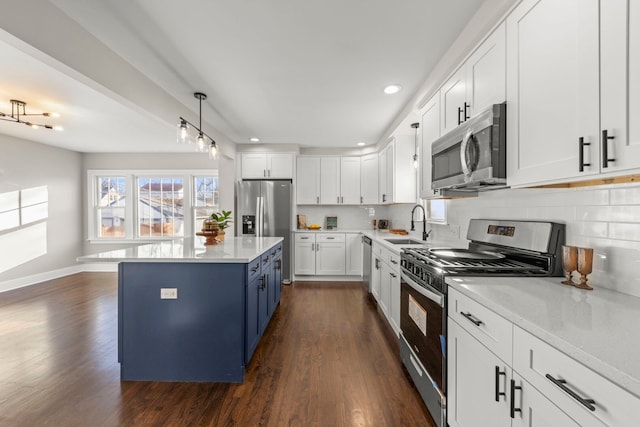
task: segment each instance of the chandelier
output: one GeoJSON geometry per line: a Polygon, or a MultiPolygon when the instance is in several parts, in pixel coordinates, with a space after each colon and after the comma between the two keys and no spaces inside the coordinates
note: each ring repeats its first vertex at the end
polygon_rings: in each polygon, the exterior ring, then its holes
{"type": "Polygon", "coordinates": [[[207,99],[207,95],[200,92],[195,92],[194,97],[199,100],[199,126],[197,127],[182,117],[179,118],[177,141],[181,144],[195,144],[197,152],[206,152],[209,154],[209,158],[213,159],[217,158],[218,150],[215,141],[202,130],[202,101],[207,99]]]}
{"type": "Polygon", "coordinates": [[[10,100],[11,106],[11,114],[0,112],[0,120],[8,121],[16,123],[21,123],[36,129],[41,128],[51,129],[59,131],[63,130],[63,126],[55,126],[47,124],[41,124],[32,122],[28,118],[33,116],[52,117],[59,117],[59,113],[42,112],[44,113],[26,113],[26,103],[23,101],[12,99],[10,100]]]}

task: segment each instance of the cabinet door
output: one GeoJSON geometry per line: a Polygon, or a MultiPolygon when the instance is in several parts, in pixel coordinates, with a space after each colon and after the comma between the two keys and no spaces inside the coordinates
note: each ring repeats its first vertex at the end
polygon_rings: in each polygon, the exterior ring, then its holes
{"type": "Polygon", "coordinates": [[[421,175],[420,188],[420,196],[423,198],[435,197],[439,196],[438,190],[431,190],[432,174],[432,166],[431,151],[432,143],[440,137],[440,110],[439,93],[431,98],[424,106],[421,111],[421,137],[420,162],[421,166],[420,171],[421,175]]]}
{"type": "Polygon", "coordinates": [[[274,260],[275,272],[275,290],[274,303],[276,307],[281,300],[282,282],[282,255],[280,255],[274,260]]]}
{"type": "Polygon", "coordinates": [[[260,282],[258,296],[258,319],[260,326],[260,336],[262,335],[268,324],[269,320],[269,297],[268,284],[269,276],[267,272],[264,272],[260,278],[260,282]]]}
{"type": "Polygon", "coordinates": [[[247,284],[246,309],[246,317],[245,354],[245,363],[248,363],[260,339],[260,333],[261,323],[259,320],[258,305],[261,281],[261,277],[259,274],[247,284]]]}
{"type": "Polygon", "coordinates": [[[377,204],[379,199],[378,198],[378,153],[373,153],[361,157],[361,177],[360,181],[361,185],[361,195],[362,197],[361,202],[364,204],[377,204]]]}
{"type": "Polygon", "coordinates": [[[600,167],[602,173],[631,169],[640,167],[640,120],[636,120],[640,115],[640,5],[637,1],[617,0],[601,2],[601,50],[601,126],[612,139],[603,140],[603,134],[601,134],[600,143],[601,157],[605,142],[607,146],[607,157],[612,160],[606,162],[602,156],[600,167]]]}
{"type": "Polygon", "coordinates": [[[448,383],[447,403],[448,407],[447,415],[449,425],[453,427],[474,427],[478,426],[507,427],[511,425],[508,387],[511,377],[511,371],[507,365],[454,321],[449,318],[448,325],[447,373],[448,383]]]}
{"type": "Polygon", "coordinates": [[[340,157],[320,157],[320,200],[321,204],[340,204],[340,157]]]}
{"type": "Polygon", "coordinates": [[[293,155],[290,153],[278,153],[274,154],[267,154],[267,161],[268,177],[274,179],[293,179],[293,155]]]}
{"type": "Polygon", "coordinates": [[[361,183],[360,179],[361,175],[361,161],[360,157],[340,157],[340,204],[361,204],[361,183]]]}
{"type": "Polygon", "coordinates": [[[277,304],[277,299],[276,288],[279,284],[276,278],[276,265],[275,260],[271,260],[273,261],[268,265],[265,275],[267,279],[268,316],[270,318],[274,311],[277,304]]]}
{"type": "Polygon", "coordinates": [[[389,196],[390,188],[388,188],[388,176],[390,172],[388,170],[388,162],[389,152],[388,147],[391,145],[389,144],[379,152],[379,157],[378,166],[379,170],[378,174],[379,180],[378,179],[379,185],[379,192],[378,203],[388,203],[390,200],[389,196]]]}
{"type": "Polygon", "coordinates": [[[599,154],[598,146],[599,136],[599,69],[598,0],[525,0],[507,17],[507,101],[508,181],[510,185],[521,185],[574,177],[598,174],[599,154]],[[580,138],[589,145],[584,147],[584,163],[588,163],[583,172],[579,171],[580,138]]]}
{"type": "Polygon", "coordinates": [[[390,313],[391,325],[397,336],[400,332],[400,297],[401,293],[400,288],[400,276],[398,272],[390,271],[390,288],[389,292],[390,296],[390,313]]]}
{"type": "Polygon", "coordinates": [[[315,244],[317,248],[316,259],[316,274],[321,275],[345,275],[345,241],[341,242],[331,243],[325,242],[315,244]]]}
{"type": "Polygon", "coordinates": [[[390,302],[391,298],[390,294],[391,284],[391,270],[387,264],[381,261],[380,266],[380,297],[378,301],[383,312],[388,319],[390,319],[390,302]]]}
{"type": "Polygon", "coordinates": [[[390,202],[395,203],[415,203],[417,198],[416,186],[417,184],[417,169],[414,165],[413,160],[417,148],[415,135],[399,135],[394,137],[393,146],[393,162],[390,170],[392,174],[392,180],[387,184],[393,186],[392,195],[390,202]]]}
{"type": "Polygon", "coordinates": [[[580,425],[562,411],[553,403],[527,382],[515,372],[513,374],[514,386],[521,388],[514,391],[514,407],[521,410],[514,413],[512,427],[577,427],[580,425]]]}
{"type": "Polygon", "coordinates": [[[320,204],[320,157],[309,157],[299,156],[297,160],[296,187],[296,200],[297,204],[320,204]]]}
{"type": "Polygon", "coordinates": [[[466,101],[469,105],[471,117],[494,104],[504,102],[506,98],[506,25],[503,23],[488,37],[468,59],[465,63],[466,91],[466,101]]]}
{"type": "MultiPolygon", "coordinates": [[[[440,91],[441,117],[441,130],[443,135],[457,127],[461,123],[465,121],[466,83],[465,67],[461,66],[443,85],[440,91]]],[[[467,116],[470,112],[467,106],[466,112],[467,116]]]]}
{"type": "Polygon", "coordinates": [[[266,154],[262,153],[243,153],[241,156],[241,175],[243,179],[256,179],[267,178],[267,168],[266,154]]]}
{"type": "Polygon", "coordinates": [[[346,275],[362,275],[362,238],[360,233],[346,233],[346,275]]]}
{"type": "Polygon", "coordinates": [[[372,294],[377,302],[380,303],[381,285],[381,269],[382,263],[379,257],[375,256],[374,255],[372,265],[372,294]]]}
{"type": "Polygon", "coordinates": [[[308,242],[295,242],[295,251],[294,255],[295,259],[294,264],[294,274],[301,275],[314,275],[316,272],[316,261],[315,240],[311,240],[308,242]]]}

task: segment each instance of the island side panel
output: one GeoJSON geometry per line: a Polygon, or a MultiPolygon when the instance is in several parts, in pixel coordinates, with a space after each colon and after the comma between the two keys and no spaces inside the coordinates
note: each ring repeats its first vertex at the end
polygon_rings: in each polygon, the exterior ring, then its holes
{"type": "Polygon", "coordinates": [[[246,264],[200,263],[147,263],[125,262],[119,265],[119,288],[121,347],[121,380],[221,382],[242,382],[244,378],[245,297],[246,264]],[[177,288],[177,299],[161,299],[161,288],[177,288]]]}

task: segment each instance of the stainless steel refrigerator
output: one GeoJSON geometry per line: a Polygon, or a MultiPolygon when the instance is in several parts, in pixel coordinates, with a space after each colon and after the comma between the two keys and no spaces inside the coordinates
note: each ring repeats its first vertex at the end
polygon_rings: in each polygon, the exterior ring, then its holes
{"type": "Polygon", "coordinates": [[[292,185],[291,180],[253,180],[238,182],[237,193],[237,236],[283,237],[283,268],[282,275],[283,283],[290,283],[291,279],[290,254],[291,246],[292,185]]]}

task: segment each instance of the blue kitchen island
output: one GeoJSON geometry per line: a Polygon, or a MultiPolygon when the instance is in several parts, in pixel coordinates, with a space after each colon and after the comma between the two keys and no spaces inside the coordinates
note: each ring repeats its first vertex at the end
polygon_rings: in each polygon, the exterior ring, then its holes
{"type": "Polygon", "coordinates": [[[244,237],[227,239],[219,245],[205,246],[202,238],[184,239],[157,243],[81,257],[80,262],[118,262],[118,360],[121,366],[121,380],[200,382],[243,382],[245,369],[280,299],[282,252],[282,237],[244,237]]]}

